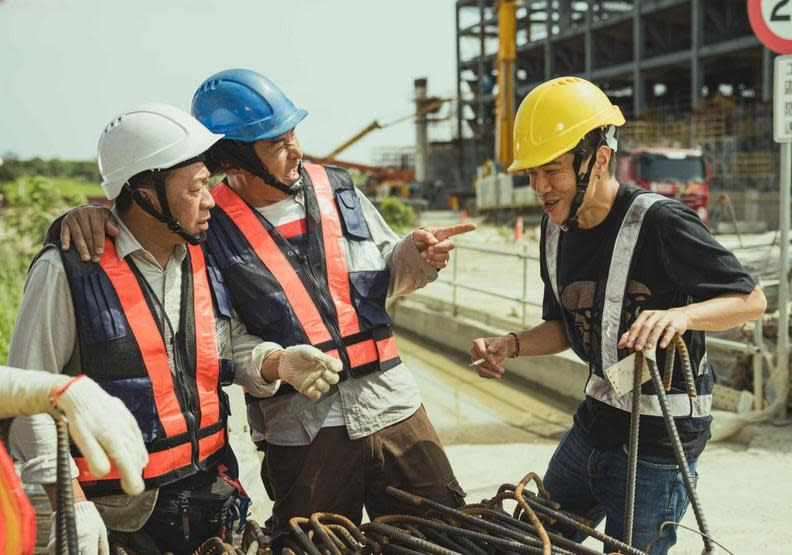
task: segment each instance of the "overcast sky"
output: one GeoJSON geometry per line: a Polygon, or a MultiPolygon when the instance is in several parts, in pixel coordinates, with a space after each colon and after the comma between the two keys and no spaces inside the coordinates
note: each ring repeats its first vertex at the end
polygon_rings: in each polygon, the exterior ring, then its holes
{"type": "MultiPolygon", "coordinates": [[[[146,101],[164,101],[188,110],[194,90],[209,74],[232,67],[248,67],[271,77],[297,105],[310,113],[297,130],[305,152],[323,156],[375,119],[383,123],[411,113],[414,77],[428,76],[430,95],[451,96],[456,93],[454,0],[5,0],[0,3],[0,154],[84,159],[93,158],[100,131],[111,118],[125,109],[146,101]]],[[[377,148],[413,144],[415,127],[409,122],[375,132],[340,157],[351,161],[370,162],[377,148]]],[[[436,138],[445,138],[453,123],[447,122],[434,131],[436,138]]]]}

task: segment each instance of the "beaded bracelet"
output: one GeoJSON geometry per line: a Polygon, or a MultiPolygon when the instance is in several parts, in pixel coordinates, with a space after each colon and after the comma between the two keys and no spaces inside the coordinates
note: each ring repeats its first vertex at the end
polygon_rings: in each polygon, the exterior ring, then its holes
{"type": "Polygon", "coordinates": [[[508,335],[512,335],[514,337],[515,343],[515,351],[511,356],[510,358],[516,358],[519,356],[520,352],[520,343],[518,335],[514,332],[508,332],[508,335]]]}

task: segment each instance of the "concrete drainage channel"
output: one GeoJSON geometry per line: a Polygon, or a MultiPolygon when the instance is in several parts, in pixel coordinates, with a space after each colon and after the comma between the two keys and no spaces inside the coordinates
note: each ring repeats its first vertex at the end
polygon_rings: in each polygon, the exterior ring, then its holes
{"type": "MultiPolygon", "coordinates": [[[[486,323],[488,318],[473,319],[474,313],[467,316],[460,312],[456,317],[446,308],[445,303],[433,299],[426,304],[409,298],[403,298],[392,304],[389,311],[397,331],[401,330],[451,350],[465,357],[470,350],[472,339],[479,337],[501,335],[514,329],[498,326],[499,322],[486,323]]],[[[554,356],[509,359],[503,363],[510,375],[528,383],[538,384],[551,391],[581,401],[588,373],[587,366],[571,352],[564,352],[554,356]]]]}

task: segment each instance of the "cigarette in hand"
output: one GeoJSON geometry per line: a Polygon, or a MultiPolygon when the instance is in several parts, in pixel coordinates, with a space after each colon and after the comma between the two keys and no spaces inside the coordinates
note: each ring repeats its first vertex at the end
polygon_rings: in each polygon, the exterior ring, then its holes
{"type": "Polygon", "coordinates": [[[485,361],[485,359],[484,358],[480,358],[470,364],[469,367],[475,367],[480,365],[484,363],[485,361]]]}

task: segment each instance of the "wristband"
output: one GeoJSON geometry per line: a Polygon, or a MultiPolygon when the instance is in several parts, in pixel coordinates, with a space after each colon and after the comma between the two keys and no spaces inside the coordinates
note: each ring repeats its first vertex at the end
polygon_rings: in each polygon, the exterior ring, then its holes
{"type": "Polygon", "coordinates": [[[509,357],[512,358],[516,358],[519,356],[520,352],[520,343],[518,335],[514,332],[508,332],[508,335],[510,335],[514,337],[515,345],[515,352],[509,357]]]}
{"type": "Polygon", "coordinates": [[[64,385],[57,389],[51,392],[49,399],[51,405],[55,407],[59,399],[73,383],[82,378],[87,377],[83,374],[80,374],[69,379],[64,385]]]}

